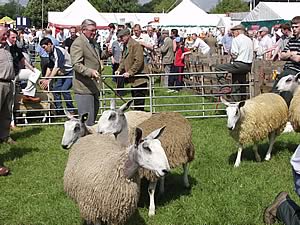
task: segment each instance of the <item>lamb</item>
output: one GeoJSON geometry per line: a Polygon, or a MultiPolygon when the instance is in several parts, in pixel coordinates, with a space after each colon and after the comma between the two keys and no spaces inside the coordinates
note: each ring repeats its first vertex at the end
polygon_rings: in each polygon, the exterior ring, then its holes
{"type": "Polygon", "coordinates": [[[290,91],[293,95],[293,97],[290,103],[289,110],[289,120],[295,132],[300,132],[300,106],[299,108],[300,102],[300,90],[299,85],[300,73],[296,74],[298,75],[289,75],[281,78],[277,84],[277,89],[281,92],[286,91],[290,91]]]}
{"type": "MultiPolygon", "coordinates": [[[[178,113],[172,112],[161,112],[153,115],[147,120],[137,126],[143,129],[148,134],[151,129],[155,129],[163,124],[166,126],[166,130],[160,139],[165,150],[171,168],[174,168],[180,165],[183,165],[184,171],[184,185],[189,188],[188,173],[188,168],[187,164],[194,159],[194,146],[192,142],[192,129],[187,119],[186,119],[178,113]]],[[[115,106],[112,104],[111,110],[104,111],[98,123],[99,125],[98,129],[100,133],[109,134],[114,134],[119,140],[130,139],[130,135],[128,136],[126,125],[126,118],[121,114],[125,111],[118,109],[114,109],[115,106]]],[[[155,210],[154,195],[157,182],[157,177],[150,172],[145,170],[140,171],[141,176],[150,181],[148,188],[150,199],[150,203],[148,215],[151,216],[155,214],[155,210]]],[[[160,193],[164,193],[164,178],[160,178],[160,193]]]]}
{"type": "MultiPolygon", "coordinates": [[[[80,138],[87,135],[92,134],[97,132],[98,128],[98,124],[96,124],[92,126],[87,126],[85,123],[86,119],[88,115],[87,113],[82,115],[79,119],[77,119],[67,111],[65,109],[64,111],[68,119],[64,124],[64,132],[61,144],[64,149],[68,149],[80,138]]],[[[128,128],[130,132],[139,124],[151,117],[152,114],[148,112],[136,111],[130,111],[125,113],[125,116],[127,120],[128,124],[128,128]]],[[[123,104],[123,109],[121,106],[120,110],[127,110],[127,104],[123,104]]],[[[127,147],[128,143],[128,139],[126,138],[124,143],[121,144],[127,147]]],[[[130,101],[129,104],[131,104],[130,101]]]]}
{"type": "Polygon", "coordinates": [[[253,143],[253,149],[257,161],[261,161],[258,151],[257,142],[269,136],[269,146],[268,151],[265,157],[267,161],[271,159],[271,153],[276,136],[282,132],[288,119],[288,109],[287,105],[282,97],[273,93],[265,93],[248,100],[235,103],[230,103],[221,97],[221,102],[227,106],[226,111],[228,117],[227,126],[230,131],[230,135],[238,142],[238,152],[234,167],[239,167],[241,160],[241,155],[244,145],[251,143],[253,143]]]}
{"type": "Polygon", "coordinates": [[[170,169],[167,158],[159,140],[157,139],[162,133],[164,128],[157,129],[147,136],[146,138],[142,139],[142,130],[136,128],[134,144],[126,149],[121,147],[113,137],[109,136],[96,134],[88,135],[78,140],[73,146],[70,152],[69,157],[64,174],[64,191],[78,204],[81,216],[89,223],[97,224],[101,223],[118,225],[119,224],[124,224],[129,217],[134,213],[137,208],[140,190],[140,179],[138,173],[138,168],[142,167],[154,171],[156,176],[161,177],[165,175],[170,169]]]}

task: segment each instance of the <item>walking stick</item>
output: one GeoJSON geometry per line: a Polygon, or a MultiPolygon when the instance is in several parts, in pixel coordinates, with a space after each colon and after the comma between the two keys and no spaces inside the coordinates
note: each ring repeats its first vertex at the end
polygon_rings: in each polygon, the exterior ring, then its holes
{"type": "Polygon", "coordinates": [[[112,88],[105,80],[101,78],[102,82],[112,91],[113,91],[115,95],[119,97],[125,104],[126,102],[126,100],[112,88]]]}

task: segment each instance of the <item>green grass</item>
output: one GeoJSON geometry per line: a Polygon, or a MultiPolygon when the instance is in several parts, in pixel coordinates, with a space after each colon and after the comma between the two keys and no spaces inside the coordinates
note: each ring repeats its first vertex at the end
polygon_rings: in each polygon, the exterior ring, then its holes
{"type": "MultiPolygon", "coordinates": [[[[184,189],[181,174],[181,168],[173,171],[166,177],[166,195],[156,197],[156,215],[148,219],[148,202],[147,185],[143,181],[141,198],[137,213],[128,221],[128,225],[164,225],[233,224],[263,224],[262,219],[263,210],[274,198],[278,192],[284,190],[289,192],[292,198],[299,202],[298,198],[293,191],[293,183],[289,160],[299,141],[299,134],[294,133],[281,135],[275,143],[271,161],[257,163],[251,149],[247,148],[242,155],[242,162],[239,168],[232,168],[236,155],[236,146],[233,140],[229,137],[225,119],[195,119],[191,121],[193,128],[193,139],[196,149],[196,157],[190,167],[190,182],[192,186],[190,190],[184,189]]],[[[63,190],[63,174],[68,155],[68,153],[59,146],[63,131],[63,126],[47,126],[45,127],[26,127],[12,133],[12,137],[17,140],[17,145],[11,146],[4,144],[0,146],[0,158],[11,170],[11,175],[7,177],[0,177],[0,225],[35,225],[39,224],[48,225],[71,225],[82,224],[76,204],[66,196],[63,190]]],[[[267,149],[267,142],[262,142],[259,152],[263,159],[267,149]]]]}

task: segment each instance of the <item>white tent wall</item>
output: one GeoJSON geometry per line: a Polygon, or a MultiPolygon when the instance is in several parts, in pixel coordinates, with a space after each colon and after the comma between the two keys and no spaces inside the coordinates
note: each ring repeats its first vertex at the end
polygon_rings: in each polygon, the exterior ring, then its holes
{"type": "Polygon", "coordinates": [[[267,21],[274,20],[290,20],[294,17],[298,15],[299,15],[300,7],[300,2],[261,2],[241,21],[244,22],[267,21]]]}
{"type": "Polygon", "coordinates": [[[90,19],[94,20],[97,24],[97,26],[107,26],[109,22],[102,16],[100,14],[87,0],[75,0],[69,7],[59,14],[58,12],[48,12],[48,23],[53,24],[51,25],[62,27],[77,26],[81,25],[82,21],[85,19],[90,19]]]}

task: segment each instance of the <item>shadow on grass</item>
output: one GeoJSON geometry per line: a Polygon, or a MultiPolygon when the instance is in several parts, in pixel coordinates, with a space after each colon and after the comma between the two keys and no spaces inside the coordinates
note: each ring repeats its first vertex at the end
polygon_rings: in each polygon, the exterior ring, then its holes
{"type": "MultiPolygon", "coordinates": [[[[193,177],[189,176],[189,179],[190,187],[188,188],[185,187],[183,181],[183,174],[173,173],[172,174],[168,174],[166,178],[165,179],[165,191],[163,195],[159,195],[159,181],[157,184],[155,194],[155,203],[156,207],[162,206],[185,195],[190,195],[192,187],[196,185],[197,181],[193,177]]],[[[141,192],[139,201],[138,206],[140,207],[144,207],[149,208],[149,201],[148,186],[149,182],[145,179],[142,179],[141,186],[141,192]]]]}
{"type": "Polygon", "coordinates": [[[136,210],[136,211],[129,219],[125,224],[128,225],[146,225],[146,223],[143,217],[139,214],[138,210],[136,210]]]}
{"type": "Polygon", "coordinates": [[[6,161],[12,161],[16,159],[18,159],[29,153],[34,152],[36,152],[40,150],[37,148],[31,148],[15,147],[11,147],[9,151],[5,153],[0,155],[0,164],[6,161]]]}
{"type": "MultiPolygon", "coordinates": [[[[293,153],[297,147],[298,145],[299,144],[288,142],[279,141],[277,142],[275,141],[271,155],[271,157],[277,155],[279,152],[284,151],[286,150],[284,149],[288,149],[288,151],[293,153]]],[[[252,145],[247,147],[242,151],[242,157],[241,161],[252,161],[256,162],[255,156],[253,151],[252,149],[252,145]]],[[[258,144],[258,152],[260,156],[262,161],[263,161],[265,157],[268,150],[269,144],[270,143],[266,143],[262,144],[258,144]]],[[[231,164],[233,165],[236,159],[237,155],[237,149],[236,147],[236,152],[230,155],[229,160],[228,160],[230,165],[231,164]]]]}
{"type": "Polygon", "coordinates": [[[12,134],[12,138],[15,140],[21,139],[28,138],[32,136],[36,135],[43,131],[43,128],[39,127],[32,127],[30,128],[25,129],[27,130],[23,130],[17,131],[12,134]]]}

